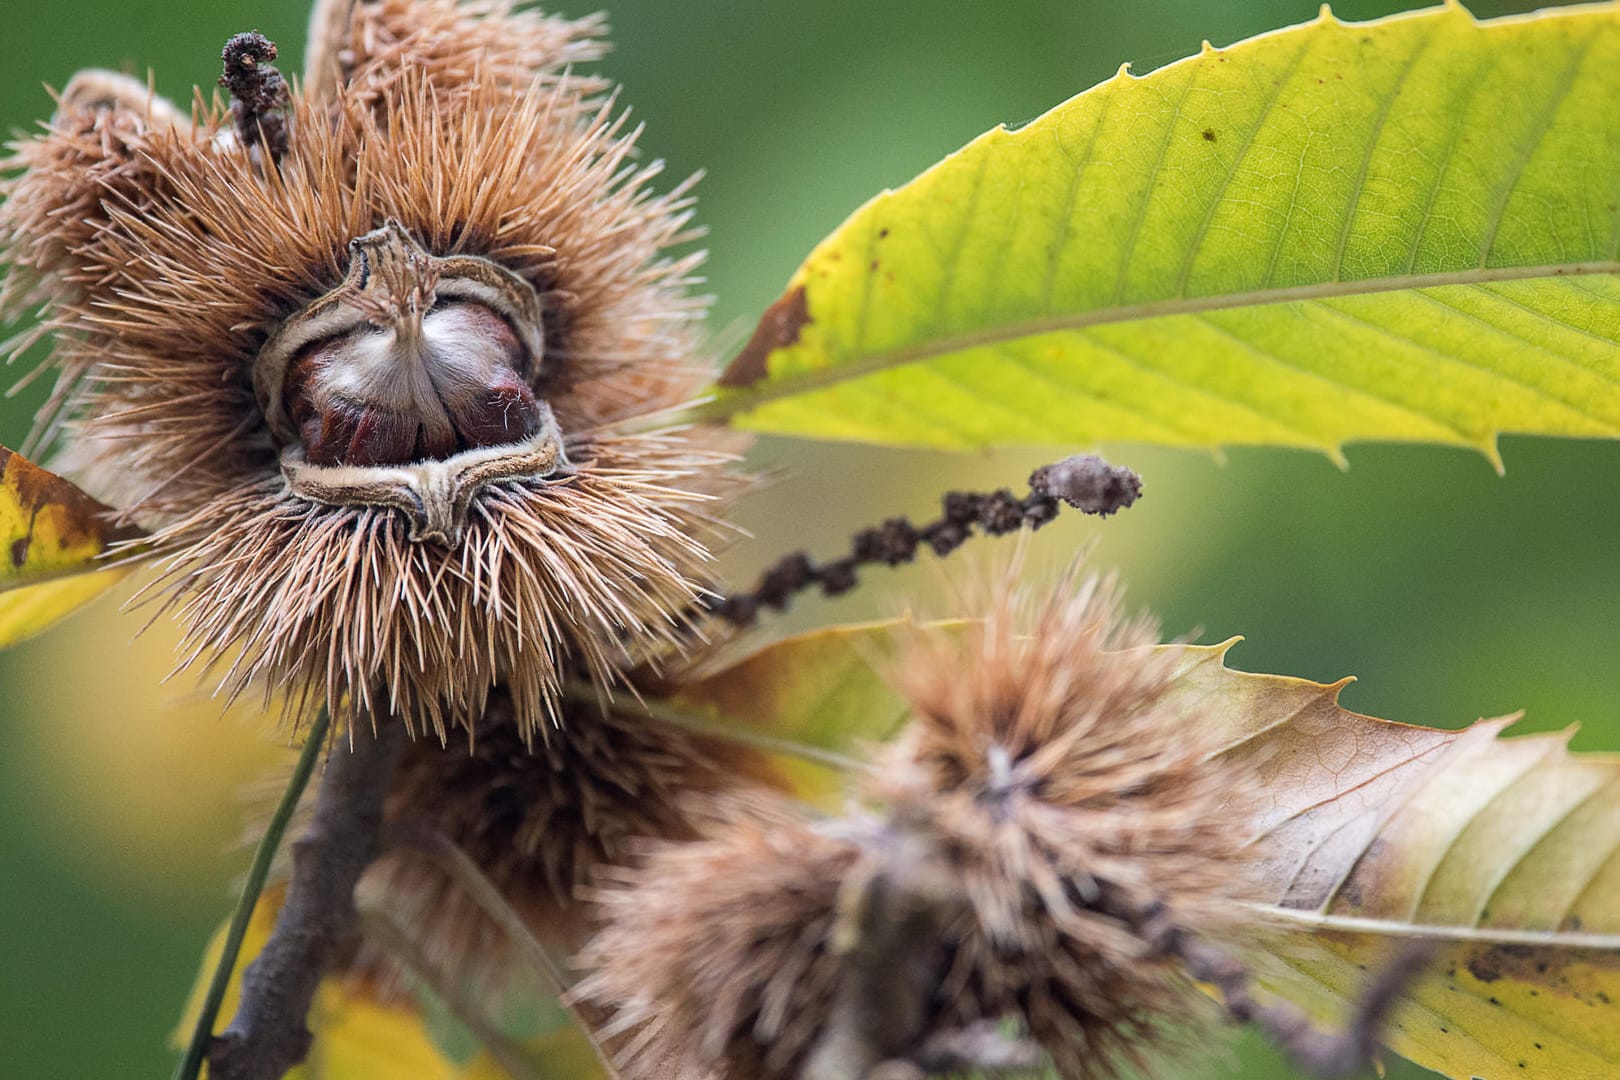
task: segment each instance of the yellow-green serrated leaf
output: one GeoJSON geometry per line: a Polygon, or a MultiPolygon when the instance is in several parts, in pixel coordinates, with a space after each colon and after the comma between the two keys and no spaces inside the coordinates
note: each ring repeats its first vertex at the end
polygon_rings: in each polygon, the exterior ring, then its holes
{"type": "Polygon", "coordinates": [[[1266,986],[1326,1019],[1342,1019],[1374,970],[1403,942],[1421,938],[1440,947],[1427,972],[1412,985],[1383,1037],[1394,1051],[1450,1077],[1496,1079],[1525,1075],[1558,1080],[1620,1075],[1620,756],[1569,754],[1566,734],[1498,738],[1507,720],[1484,721],[1457,732],[1392,723],[1349,712],[1336,703],[1342,685],[1236,672],[1224,667],[1224,647],[1189,648],[1175,689],[1190,719],[1217,726],[1227,741],[1222,757],[1256,769],[1265,802],[1258,815],[1256,841],[1264,855],[1253,876],[1263,892],[1254,959],[1266,986]]]}
{"type": "Polygon", "coordinates": [[[1359,25],[1321,19],[1192,57],[1139,78],[1122,72],[1017,131],[994,129],[900,189],[876,196],[814,250],[721,381],[721,394],[705,414],[760,431],[933,447],[1124,440],[1192,447],[1255,444],[1312,447],[1336,456],[1353,439],[1460,443],[1493,456],[1500,432],[1614,437],[1620,430],[1620,8],[1603,3],[1481,23],[1455,4],[1359,25]]]}
{"type": "Polygon", "coordinates": [[[92,576],[82,576],[99,569],[97,561],[113,541],[137,534],[110,524],[111,510],[68,482],[0,446],[0,648],[13,644],[42,630],[110,588],[126,571],[104,569],[92,576]]]}

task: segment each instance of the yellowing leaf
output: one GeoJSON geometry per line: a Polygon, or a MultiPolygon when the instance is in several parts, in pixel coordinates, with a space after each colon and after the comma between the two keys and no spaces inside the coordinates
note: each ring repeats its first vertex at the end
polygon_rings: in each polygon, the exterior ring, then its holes
{"type": "Polygon", "coordinates": [[[9,591],[0,592],[0,648],[15,644],[48,628],[67,615],[87,604],[118,583],[125,574],[120,570],[103,570],[99,572],[63,578],[9,591]]]}
{"type": "Polygon", "coordinates": [[[291,1080],[456,1080],[462,1069],[445,1057],[429,1036],[417,1008],[406,1002],[380,1002],[367,992],[339,978],[328,978],[321,984],[311,1008],[308,1025],[315,1036],[308,1059],[286,1075],[291,1080]]]}
{"type": "Polygon", "coordinates": [[[6,542],[5,560],[0,563],[0,589],[18,588],[65,574],[78,573],[105,551],[111,542],[133,534],[109,524],[113,511],[67,481],[39,467],[4,447],[0,447],[0,538],[6,542]]]}
{"type": "Polygon", "coordinates": [[[1217,726],[1227,740],[1226,759],[1253,765],[1263,782],[1256,839],[1265,855],[1254,874],[1265,895],[1255,956],[1269,988],[1325,1017],[1339,1016],[1397,944],[1417,938],[1438,943],[1439,953],[1398,1010],[1385,1040],[1401,1055],[1452,1077],[1593,1078],[1620,1074],[1620,756],[1568,754],[1566,734],[1497,738],[1507,721],[1485,721],[1458,732],[1396,724],[1348,712],[1336,704],[1340,685],[1241,673],[1224,668],[1225,646],[1188,648],[1176,690],[1192,719],[1217,726]]]}
{"type": "Polygon", "coordinates": [[[1457,4],[1357,25],[1330,17],[1188,58],[1138,79],[1122,72],[1017,131],[994,129],[900,189],[876,196],[813,251],[721,382],[722,394],[702,415],[762,431],[947,448],[1124,440],[1194,447],[1253,443],[1312,447],[1337,456],[1346,441],[1376,439],[1462,444],[1493,456],[1499,432],[1615,437],[1620,431],[1620,225],[1613,179],[1620,174],[1620,9],[1604,3],[1478,23],[1457,4]]]}
{"type": "MultiPolygon", "coordinates": [[[[331,976],[319,984],[307,1022],[314,1039],[306,1062],[286,1074],[289,1080],[455,1080],[461,1069],[442,1054],[427,1032],[419,1012],[408,1002],[380,1002],[364,986],[331,976]]],[[[268,942],[282,904],[284,888],[267,889],[255,907],[214,1027],[216,1035],[228,1026],[239,1005],[241,974],[268,942]]],[[[184,1047],[197,1021],[208,986],[223,951],[226,929],[222,924],[208,944],[183,1013],[169,1040],[177,1050],[184,1047]]]]}
{"type": "Polygon", "coordinates": [[[667,704],[733,737],[770,749],[772,744],[807,752],[774,754],[779,769],[792,781],[798,796],[812,802],[836,804],[843,788],[841,756],[860,753],[862,743],[876,743],[893,734],[904,720],[905,708],[873,663],[892,649],[895,621],[817,629],[769,644],[730,665],[698,679],[682,682],[667,704]]]}
{"type": "MultiPolygon", "coordinates": [[[[283,889],[266,889],[256,904],[238,954],[237,963],[220,1006],[215,1034],[223,1029],[237,1010],[240,996],[240,977],[247,964],[262,950],[272,931],[281,906],[283,889]]],[[[201,1014],[211,978],[223,955],[228,925],[223,922],[210,939],[199,966],[198,976],[189,994],[180,1019],[170,1035],[170,1045],[176,1049],[184,1049],[201,1014]]]]}
{"type": "Polygon", "coordinates": [[[134,530],[112,526],[110,509],[64,480],[0,446],[0,648],[32,635],[104,592],[124,574],[124,570],[105,570],[93,577],[76,576],[97,569],[97,559],[113,541],[139,535],[134,530]]]}
{"type": "MultiPolygon", "coordinates": [[[[314,1038],[305,1062],[287,1073],[288,1080],[507,1080],[512,1076],[487,1049],[461,1065],[436,1043],[418,1006],[407,998],[379,1000],[369,984],[334,976],[321,981],[306,1021],[314,1038]]],[[[509,1040],[498,1032],[503,1048],[523,1070],[518,1080],[606,1080],[590,1040],[576,1025],[568,1024],[523,1040],[509,1040]]],[[[267,889],[256,905],[219,1013],[215,1034],[227,1028],[239,1005],[241,974],[263,948],[272,933],[284,896],[284,886],[267,889]]],[[[169,1040],[176,1049],[183,1048],[196,1023],[208,986],[223,949],[226,927],[222,924],[207,946],[184,1012],[169,1040]]]]}

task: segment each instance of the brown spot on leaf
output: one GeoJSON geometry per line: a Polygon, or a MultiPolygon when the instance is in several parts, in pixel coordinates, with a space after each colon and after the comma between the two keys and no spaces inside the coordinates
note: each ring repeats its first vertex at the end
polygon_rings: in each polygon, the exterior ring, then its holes
{"type": "Polygon", "coordinates": [[[1202,136],[1205,141],[1216,142],[1218,137],[1213,128],[1207,128],[1202,131],[1202,136]]]}
{"type": "Polygon", "coordinates": [[[1475,956],[1468,961],[1468,969],[1475,978],[1484,983],[1492,983],[1503,977],[1499,964],[1491,962],[1496,959],[1493,951],[1475,956]]]}
{"type": "Polygon", "coordinates": [[[131,526],[116,527],[109,523],[115,511],[84,493],[74,485],[5,448],[0,446],[0,488],[6,488],[20,510],[29,516],[28,534],[10,541],[8,554],[13,568],[21,570],[31,552],[34,538],[34,522],[47,506],[58,510],[55,526],[59,533],[48,542],[55,547],[75,547],[91,543],[102,549],[114,540],[134,538],[143,534],[131,526]]]}
{"type": "Polygon", "coordinates": [[[796,344],[804,326],[811,322],[803,286],[798,286],[788,292],[767,308],[749,341],[731,362],[718,380],[720,386],[733,388],[746,387],[766,377],[768,373],[766,362],[770,352],[796,344]]]}

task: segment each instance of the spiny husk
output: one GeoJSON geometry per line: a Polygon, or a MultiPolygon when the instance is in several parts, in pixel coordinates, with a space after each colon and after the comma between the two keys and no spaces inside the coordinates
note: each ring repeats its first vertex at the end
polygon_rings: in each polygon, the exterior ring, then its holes
{"type": "Polygon", "coordinates": [[[607,868],[591,895],[602,927],[577,961],[589,973],[575,990],[580,1000],[611,1012],[600,1034],[616,1046],[616,1062],[626,1080],[678,1077],[682,1080],[784,1080],[794,1077],[831,1011],[840,965],[828,947],[836,926],[839,884],[858,864],[863,853],[857,843],[813,826],[784,803],[731,798],[711,809],[704,840],[656,846],[640,863],[607,868]]]}
{"type": "Polygon", "coordinates": [[[613,430],[686,401],[712,374],[694,339],[704,300],[688,292],[700,254],[669,254],[692,235],[686,185],[658,195],[649,187],[660,165],[635,163],[635,136],[595,78],[572,75],[567,65],[600,53],[596,20],[569,21],[514,11],[505,2],[389,1],[323,5],[314,52],[331,77],[292,99],[287,151],[276,161],[240,146],[228,108],[198,101],[190,124],[130,107],[65,102],[48,133],[15,146],[0,206],[0,263],[10,263],[9,311],[42,303],[59,388],[39,420],[43,434],[62,429],[63,464],[96,495],[156,534],[141,551],[167,560],[161,592],[187,623],[187,664],[234,653],[221,682],[231,696],[255,682],[301,707],[327,698],[335,709],[373,708],[437,730],[475,718],[494,679],[508,677],[527,731],[544,722],[562,668],[577,666],[602,683],[670,645],[675,655],[698,639],[681,629],[708,575],[706,541],[733,485],[723,476],[734,439],[700,431],[626,440],[613,430]],[[465,538],[446,550],[409,545],[391,512],[312,505],[288,495],[252,380],[253,360],[276,327],[344,279],[350,241],[393,218],[436,255],[481,255],[520,275],[541,294],[546,346],[531,381],[567,436],[580,475],[565,483],[503,484],[479,497],[465,538]]]}
{"type": "MultiPolygon", "coordinates": [[[[888,753],[875,796],[890,804],[920,803],[946,833],[977,834],[986,824],[972,806],[995,805],[998,818],[1019,820],[1019,835],[1076,871],[1129,890],[1142,904],[1153,898],[1186,906],[1230,894],[1243,840],[1224,807],[1241,791],[1247,774],[1208,760],[1215,748],[1201,736],[1199,725],[1163,699],[1174,678],[1175,654],[1157,649],[1158,626],[1148,617],[1125,618],[1114,579],[1092,575],[1039,590],[1007,575],[983,601],[968,603],[985,615],[956,633],[920,629],[894,672],[898,687],[911,703],[914,718],[888,753]]],[[[975,903],[994,938],[1015,939],[1015,919],[987,896],[975,903]]],[[[1011,861],[1036,874],[1038,866],[1020,853],[1006,852],[1011,861]]]]}
{"type": "MultiPolygon", "coordinates": [[[[564,723],[540,746],[529,748],[505,689],[496,689],[470,743],[418,740],[409,746],[388,791],[387,823],[437,833],[469,855],[541,941],[559,957],[571,956],[582,944],[591,920],[577,891],[604,867],[629,861],[648,839],[691,840],[698,834],[687,808],[690,800],[736,790],[780,788],[784,781],[762,754],[728,741],[694,735],[630,711],[571,701],[564,723]]],[[[388,903],[436,965],[484,991],[499,991],[520,952],[456,883],[420,855],[404,851],[387,855],[368,872],[369,883],[388,903]]]]}
{"type": "Polygon", "coordinates": [[[501,86],[514,95],[527,92],[536,78],[544,85],[566,80],[577,93],[605,90],[607,81],[574,72],[570,66],[598,60],[606,53],[605,19],[599,14],[571,20],[520,9],[508,0],[318,0],[311,15],[311,47],[306,58],[304,92],[313,101],[333,100],[342,92],[349,101],[364,106],[387,108],[403,72],[422,72],[452,93],[481,81],[501,86]]]}
{"type": "Polygon", "coordinates": [[[1060,1075],[1078,1080],[1107,1080],[1181,1047],[1173,1030],[1210,1010],[1173,960],[1120,910],[1150,913],[1174,926],[1218,935],[1240,893],[1246,774],[1212,762],[1196,721],[1166,704],[1172,660],[1149,646],[1156,632],[1147,620],[1120,620],[1115,589],[1092,578],[1043,598],[1003,580],[981,621],[950,631],[919,631],[897,668],[896,680],[911,702],[915,717],[884,755],[865,790],[875,815],[825,823],[733,822],[702,845],[662,849],[603,889],[604,925],[583,958],[593,971],[580,993],[617,1013],[617,1025],[640,1033],[625,1061],[635,1075],[656,1075],[661,1062],[676,1061],[692,1077],[794,1077],[830,1021],[828,984],[848,976],[829,930],[847,913],[838,888],[881,875],[921,894],[949,882],[937,905],[934,977],[920,1037],[1010,1019],[1047,1051],[1060,1075]],[[894,855],[901,843],[930,851],[935,873],[926,887],[894,855]],[[729,895],[738,879],[749,881],[754,902],[728,907],[725,924],[711,912],[719,880],[729,895]],[[766,1015],[762,1002],[795,1001],[791,1025],[766,1015]],[[792,894],[796,907],[761,899],[773,891],[792,894]]]}
{"type": "Polygon", "coordinates": [[[491,688],[502,679],[514,699],[527,740],[561,721],[555,707],[564,673],[583,670],[605,685],[616,673],[690,647],[699,640],[688,617],[699,591],[692,574],[708,557],[702,538],[714,528],[706,500],[682,482],[722,467],[724,458],[704,455],[682,440],[641,436],[599,439],[583,449],[577,475],[541,485],[507,484],[487,491],[454,552],[408,541],[406,522],[384,509],[331,507],[305,502],[265,478],[223,495],[151,537],[150,543],[169,556],[151,590],[180,614],[184,628],[182,667],[198,662],[223,669],[221,688],[232,698],[256,685],[296,715],[323,701],[343,715],[395,716],[444,740],[449,727],[469,725],[483,713],[491,688]]]}
{"type": "Polygon", "coordinates": [[[54,133],[22,147],[13,163],[30,167],[14,181],[0,218],[6,258],[47,307],[66,405],[79,428],[120,456],[117,485],[97,495],[135,515],[177,514],[274,467],[274,453],[252,392],[251,367],[259,348],[280,323],[344,278],[348,241],[392,217],[437,254],[481,254],[521,274],[542,293],[548,338],[536,384],[570,433],[678,404],[707,376],[691,334],[703,303],[685,292],[696,257],[660,259],[659,251],[690,237],[686,190],[655,197],[647,188],[658,167],[629,165],[635,136],[612,111],[563,90],[514,98],[496,86],[477,81],[453,108],[424,72],[400,72],[390,112],[343,108],[337,116],[297,98],[291,146],[278,167],[261,179],[249,155],[228,150],[230,114],[216,106],[193,128],[130,129],[115,150],[135,162],[126,172],[161,178],[156,192],[111,185],[98,169],[78,173],[63,132],[92,121],[80,114],[61,118],[54,133]],[[54,231],[60,207],[103,201],[104,224],[54,231]]]}

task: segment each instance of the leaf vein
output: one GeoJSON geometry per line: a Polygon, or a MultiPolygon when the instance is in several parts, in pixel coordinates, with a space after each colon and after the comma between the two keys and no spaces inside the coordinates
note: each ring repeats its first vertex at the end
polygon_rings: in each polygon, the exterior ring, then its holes
{"type": "Polygon", "coordinates": [[[1416,69],[1420,58],[1426,54],[1430,44],[1437,39],[1438,35],[1425,36],[1408,57],[1389,92],[1384,96],[1369,133],[1365,149],[1350,191],[1350,203],[1347,207],[1336,248],[1334,261],[1333,280],[1343,281],[1343,266],[1357,213],[1360,209],[1371,164],[1396,102],[1399,98],[1411,73],[1416,69]]]}
{"type": "MultiPolygon", "coordinates": [[[[1225,205],[1234,179],[1242,167],[1254,145],[1255,141],[1282,97],[1282,87],[1292,79],[1309,50],[1312,39],[1304,38],[1287,63],[1274,91],[1265,97],[1259,114],[1246,131],[1219,186],[1212,193],[1202,219],[1189,243],[1178,278],[1175,295],[1184,296],[1196,261],[1206,237],[1220,208],[1225,205]]],[[[1286,228],[1286,218],[1284,226],[1279,229],[1276,247],[1280,247],[1286,228]]],[[[1269,283],[1270,273],[1263,280],[1269,283]]]]}
{"type": "Polygon", "coordinates": [[[1127,287],[1128,275],[1143,224],[1160,186],[1155,182],[1159,176],[1173,140],[1176,128],[1182,117],[1186,102],[1195,80],[1189,72],[1170,115],[1163,122],[1163,134],[1156,152],[1154,163],[1148,174],[1150,181],[1132,218],[1118,264],[1114,304],[1121,305],[1127,287]]]}
{"type": "Polygon", "coordinates": [[[1201,324],[1209,327],[1255,353],[1259,357],[1297,374],[1321,382],[1337,393],[1354,393],[1375,402],[1401,410],[1424,421],[1435,423],[1454,433],[1463,442],[1471,442],[1470,434],[1441,417],[1384,394],[1334,378],[1298,363],[1283,355],[1261,347],[1203,315],[1197,316],[1201,324]]]}
{"type": "Polygon", "coordinates": [[[1583,40],[1555,84],[1553,92],[1538,110],[1528,126],[1531,137],[1516,149],[1512,164],[1504,174],[1491,198],[1495,205],[1480,243],[1480,267],[1487,266],[1507,207],[1524,174],[1524,170],[1544,141],[1551,126],[1550,122],[1567,98],[1597,39],[1598,34],[1588,34],[1583,40]]]}
{"type": "MultiPolygon", "coordinates": [[[[1445,308],[1459,317],[1547,356],[1553,362],[1583,373],[1593,375],[1614,386],[1620,387],[1620,376],[1583,363],[1568,354],[1552,348],[1468,310],[1431,291],[1417,290],[1414,295],[1428,302],[1445,308]]],[[[1519,308],[1554,326],[1563,327],[1568,325],[1530,308],[1515,303],[1519,308]]],[[[1553,398],[1579,411],[1584,411],[1578,402],[1557,397],[1553,398]]],[[[1481,289],[1475,289],[1479,294],[1496,298],[1500,295],[1481,289]]]]}
{"type": "Polygon", "coordinates": [[[1041,334],[1175,315],[1189,315],[1292,302],[1403,291],[1407,289],[1556,278],[1574,281],[1583,276],[1607,276],[1620,273],[1620,261],[1510,268],[1471,268],[1448,272],[1320,283],[1254,292],[1154,301],[1026,319],[934,339],[772,379],[761,387],[734,391],[690,411],[686,418],[699,421],[718,420],[778,400],[888,369],[929,360],[975,347],[995,345],[1041,334]]]}
{"type": "MultiPolygon", "coordinates": [[[[1595,423],[1607,427],[1611,435],[1620,430],[1578,405],[1562,400],[1541,386],[1460,354],[1447,353],[1425,343],[1410,335],[1399,333],[1384,324],[1377,323],[1347,311],[1331,302],[1318,302],[1317,307],[1347,321],[1360,325],[1375,333],[1410,346],[1434,357],[1440,362],[1450,362],[1487,375],[1524,390],[1541,399],[1570,409],[1595,423]]],[[[1436,413],[1432,418],[1453,427],[1436,413]]]]}
{"type": "Polygon", "coordinates": [[[1450,121],[1435,180],[1429,185],[1424,205],[1404,270],[1409,274],[1413,272],[1430,226],[1434,220],[1434,211],[1441,192],[1446,188],[1445,181],[1453,166],[1469,108],[1487,82],[1483,75],[1496,61],[1496,55],[1486,51],[1482,58],[1476,61],[1461,82],[1470,88],[1462,102],[1451,102],[1446,112],[1450,121]]]}
{"type": "Polygon", "coordinates": [[[1572,820],[1574,816],[1601,796],[1620,785],[1620,777],[1616,777],[1596,786],[1561,812],[1543,828],[1540,834],[1510,859],[1506,860],[1477,907],[1472,922],[1478,926],[1500,895],[1505,884],[1523,864],[1525,860],[1572,820]]]}
{"type": "MultiPolygon", "coordinates": [[[[1473,826],[1487,808],[1493,805],[1529,772],[1544,761],[1550,753],[1563,745],[1544,740],[1542,753],[1526,763],[1516,772],[1500,782],[1500,786],[1483,802],[1455,822],[1448,839],[1436,852],[1434,857],[1413,889],[1407,916],[1410,921],[1417,921],[1418,914],[1423,908],[1436,876],[1464,832],[1473,826]]],[[[1484,746],[1467,748],[1476,753],[1486,752],[1497,744],[1493,742],[1484,746]]]]}
{"type": "Polygon", "coordinates": [[[1084,151],[1079,158],[1075,158],[1062,146],[1062,128],[1054,128],[1054,141],[1065,158],[1071,162],[1070,179],[1063,206],[1059,235],[1047,260],[1039,310],[1050,313],[1053,295],[1062,258],[1074,234],[1074,217],[1086,170],[1091,162],[1097,141],[1118,94],[1111,93],[1102,96],[1099,111],[1084,151]]]}

